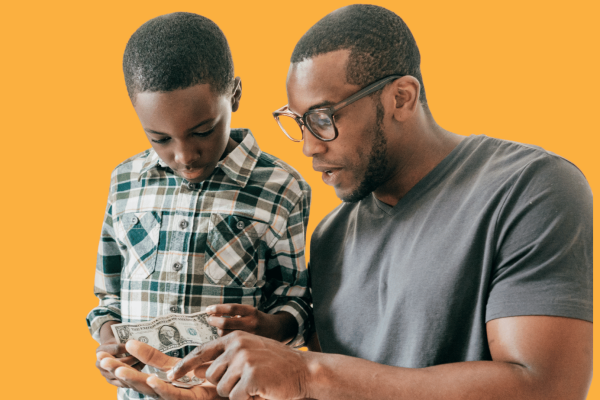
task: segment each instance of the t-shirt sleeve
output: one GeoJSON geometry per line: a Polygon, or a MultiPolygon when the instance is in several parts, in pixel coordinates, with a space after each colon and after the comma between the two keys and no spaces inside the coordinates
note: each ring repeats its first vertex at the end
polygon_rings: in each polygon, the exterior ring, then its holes
{"type": "Polygon", "coordinates": [[[593,204],[591,190],[583,174],[569,162],[557,156],[545,154],[522,169],[504,200],[496,225],[497,244],[492,278],[486,311],[486,322],[493,319],[512,316],[539,315],[566,317],[592,321],[593,227],[593,204]]]}

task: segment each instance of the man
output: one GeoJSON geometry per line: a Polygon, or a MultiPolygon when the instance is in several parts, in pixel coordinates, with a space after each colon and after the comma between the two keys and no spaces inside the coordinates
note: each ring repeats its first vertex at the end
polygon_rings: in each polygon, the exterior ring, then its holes
{"type": "MultiPolygon", "coordinates": [[[[237,332],[198,348],[175,367],[169,377],[175,380],[190,370],[216,384],[218,394],[238,400],[258,396],[269,399],[313,398],[336,399],[585,399],[592,372],[592,197],[581,171],[562,158],[535,147],[478,136],[464,138],[438,127],[429,111],[419,67],[419,51],[409,30],[398,16],[377,6],[355,5],[332,12],[311,28],[295,47],[288,77],[288,105],[274,113],[288,137],[304,140],[303,151],[344,202],[320,223],[311,240],[311,272],[316,330],[323,352],[298,353],[276,342],[237,332]],[[297,125],[292,131],[284,118],[297,125]]],[[[166,399],[181,398],[198,392],[185,393],[107,359],[116,374],[166,399]]],[[[126,349],[141,359],[150,359],[167,370],[177,362],[133,341],[126,349]]]]}

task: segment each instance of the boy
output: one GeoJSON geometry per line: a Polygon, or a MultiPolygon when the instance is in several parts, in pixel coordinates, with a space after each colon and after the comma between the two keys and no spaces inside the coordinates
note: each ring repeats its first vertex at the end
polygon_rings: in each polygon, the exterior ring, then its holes
{"type": "MultiPolygon", "coordinates": [[[[146,321],[168,313],[210,312],[209,322],[223,335],[233,330],[243,330],[297,346],[303,343],[310,311],[307,273],[304,256],[304,243],[309,211],[310,187],[296,171],[278,159],[261,152],[251,133],[244,129],[230,129],[231,113],[238,109],[241,95],[241,80],[234,77],[232,59],[226,39],[216,24],[204,17],[188,13],[176,13],[158,17],[145,23],[130,38],[124,54],[123,67],[128,93],[152,148],[121,163],[113,172],[96,268],[95,293],[101,303],[88,314],[87,321],[92,335],[101,345],[96,349],[115,356],[125,354],[124,345],[117,343],[110,328],[114,323],[146,321]]],[[[119,388],[119,398],[145,398],[96,364],[107,381],[119,388]]],[[[129,355],[120,360],[139,369],[144,366],[129,355]]],[[[185,348],[167,354],[182,357],[191,350],[185,348]]]]}

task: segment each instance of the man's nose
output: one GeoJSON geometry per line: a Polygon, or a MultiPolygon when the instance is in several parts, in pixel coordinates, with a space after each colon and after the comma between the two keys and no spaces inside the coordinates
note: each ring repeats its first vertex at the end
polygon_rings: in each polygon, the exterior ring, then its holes
{"type": "Polygon", "coordinates": [[[200,158],[200,154],[196,149],[191,146],[184,144],[186,143],[181,143],[176,147],[175,152],[175,160],[177,164],[185,166],[191,166],[196,163],[196,161],[200,158]]]}
{"type": "Polygon", "coordinates": [[[308,157],[313,157],[318,154],[326,153],[326,143],[318,139],[310,132],[306,126],[303,126],[303,154],[308,157]]]}

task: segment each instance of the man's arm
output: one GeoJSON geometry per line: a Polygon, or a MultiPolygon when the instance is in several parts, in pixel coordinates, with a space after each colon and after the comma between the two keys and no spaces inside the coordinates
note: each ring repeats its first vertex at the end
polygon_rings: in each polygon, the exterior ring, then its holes
{"type": "Polygon", "coordinates": [[[493,361],[477,361],[440,365],[419,369],[412,369],[386,366],[359,359],[343,356],[312,353],[307,357],[308,375],[306,396],[311,398],[336,399],[379,399],[386,398],[405,399],[446,399],[509,399],[513,400],[526,399],[530,400],[539,399],[585,399],[592,378],[592,324],[587,321],[557,317],[535,316],[524,316],[492,320],[487,325],[488,339],[493,361]]]}
{"type": "Polygon", "coordinates": [[[175,367],[172,379],[177,378],[211,360],[215,360],[206,372],[206,378],[217,386],[217,392],[234,400],[257,396],[267,399],[309,398],[334,400],[339,399],[418,399],[436,400],[471,399],[584,400],[590,386],[592,373],[592,324],[586,321],[559,317],[535,316],[524,316],[492,320],[487,325],[488,338],[493,361],[477,361],[448,364],[416,369],[388,366],[361,359],[341,355],[296,351],[270,340],[238,332],[198,348],[175,367]]]}

